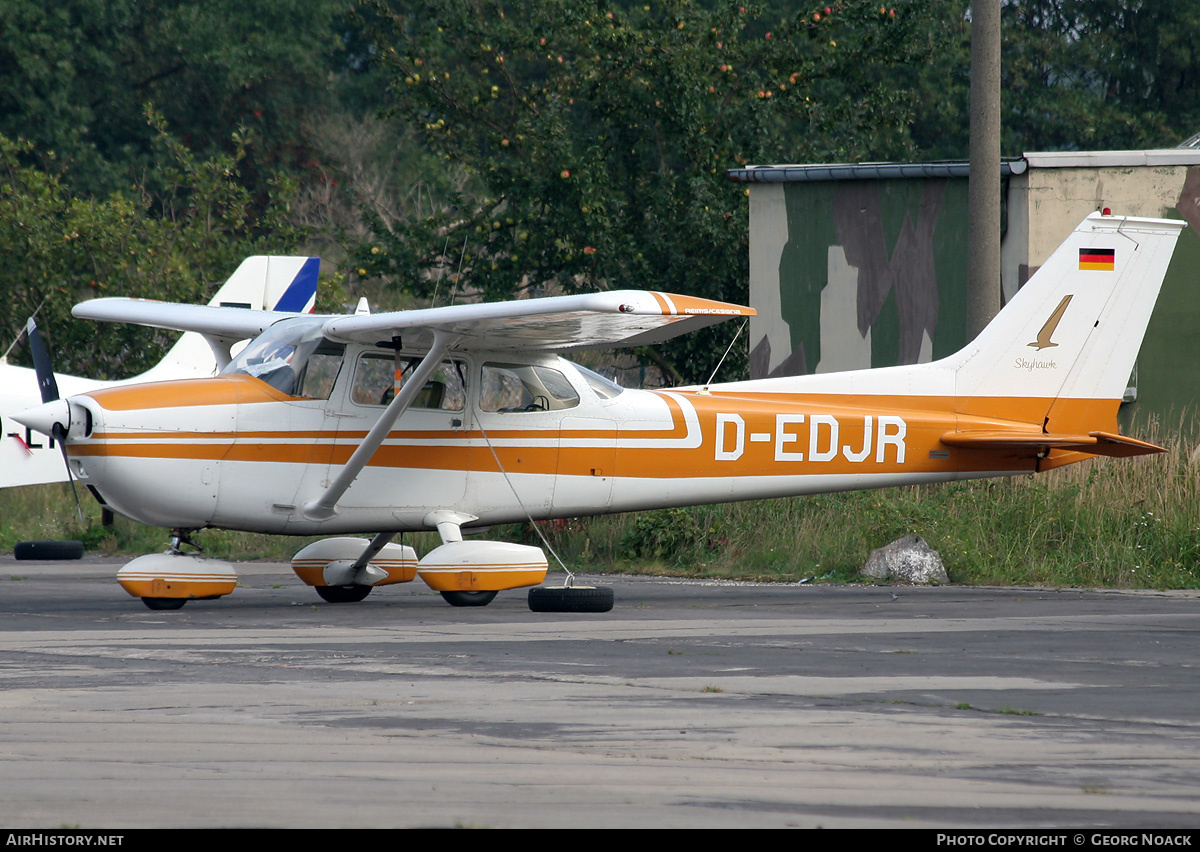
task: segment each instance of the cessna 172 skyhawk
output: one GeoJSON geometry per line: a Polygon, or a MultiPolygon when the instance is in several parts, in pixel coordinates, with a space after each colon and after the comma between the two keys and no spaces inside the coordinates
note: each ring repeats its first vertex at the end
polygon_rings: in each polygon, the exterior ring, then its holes
{"type": "Polygon", "coordinates": [[[1129,457],[1162,449],[1117,433],[1117,408],[1183,222],[1090,215],[973,342],[952,356],[928,364],[652,391],[624,389],[558,355],[568,350],[651,344],[709,324],[754,313],[750,308],[657,292],[621,291],[357,316],[284,317],[277,313],[111,299],[81,303],[75,316],[195,331],[220,341],[258,335],[216,378],[98,390],[22,413],[22,423],[65,436],[73,473],[117,513],[174,531],[172,552],[137,558],[118,573],[123,588],[155,609],[232,592],[236,579],[231,565],[178,553],[189,533],[209,526],[295,535],[380,531],[373,540],[337,536],[297,552],[292,568],[326,600],[360,600],[375,586],[421,578],[455,605],[482,605],[501,590],[542,583],[548,566],[541,548],[462,538],[462,528],[537,519],[1038,472],[1098,455],[1129,457]],[[443,543],[419,560],[411,547],[388,543],[396,532],[436,528],[443,543]]]}

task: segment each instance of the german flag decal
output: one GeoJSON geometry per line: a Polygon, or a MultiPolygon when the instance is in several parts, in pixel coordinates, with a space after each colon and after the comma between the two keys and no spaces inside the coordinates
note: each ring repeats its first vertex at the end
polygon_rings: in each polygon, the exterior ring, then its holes
{"type": "Polygon", "coordinates": [[[1080,248],[1079,253],[1079,270],[1101,270],[1114,271],[1115,249],[1087,248],[1080,248]]]}

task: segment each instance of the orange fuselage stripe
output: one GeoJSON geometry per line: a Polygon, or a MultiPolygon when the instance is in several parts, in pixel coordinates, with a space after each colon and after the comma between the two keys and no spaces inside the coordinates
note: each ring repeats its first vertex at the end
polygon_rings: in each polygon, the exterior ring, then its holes
{"type": "MultiPolygon", "coordinates": [[[[1038,449],[949,447],[940,436],[957,431],[998,433],[1040,431],[1048,409],[1058,423],[1087,419],[1097,428],[1115,431],[1116,401],[931,396],[761,393],[713,392],[675,391],[657,393],[670,412],[669,428],[532,429],[452,430],[394,430],[369,463],[370,467],[489,472],[499,471],[488,443],[492,444],[505,470],[517,473],[667,478],[880,473],[903,471],[1027,469],[1038,449]],[[903,463],[897,445],[881,447],[880,417],[904,419],[903,463]],[[700,446],[681,446],[683,439],[695,438],[698,423],[700,446]],[[679,400],[685,398],[694,412],[685,410],[679,400]],[[1095,423],[1097,414],[1113,423],[1095,423]],[[741,447],[730,444],[740,433],[741,447]]],[[[367,430],[131,430],[115,424],[113,429],[71,444],[73,456],[344,465],[367,430]]],[[[88,394],[107,410],[223,405],[241,406],[294,400],[252,377],[233,375],[209,379],[101,390],[88,394]]]]}
{"type": "MultiPolygon", "coordinates": [[[[509,440],[523,438],[548,443],[543,446],[495,446],[498,437],[491,441],[504,469],[514,473],[649,477],[653,478],[770,475],[812,473],[875,473],[896,470],[997,469],[996,452],[947,447],[939,437],[954,428],[952,419],[925,418],[908,422],[904,464],[899,464],[896,447],[886,446],[879,461],[878,434],[873,425],[870,436],[864,434],[862,417],[843,418],[834,447],[828,426],[817,438],[817,450],[835,455],[826,462],[809,459],[810,439],[803,424],[786,423],[788,460],[779,460],[774,422],[744,415],[745,433],[738,459],[730,461],[716,459],[715,420],[711,415],[699,418],[705,440],[696,448],[622,447],[624,433],[608,430],[575,434],[601,442],[599,447],[558,446],[551,432],[511,433],[509,440]],[[846,455],[860,454],[865,446],[870,450],[861,462],[851,462],[846,455]],[[936,451],[953,452],[949,457],[929,458],[936,451]],[[770,433],[769,441],[755,438],[770,433]]],[[[72,456],[344,465],[358,444],[354,440],[335,444],[333,435],[316,441],[307,435],[289,440],[286,433],[274,433],[277,443],[228,434],[211,436],[207,442],[175,438],[164,432],[160,441],[87,441],[71,445],[72,456]]],[[[370,467],[495,472],[500,468],[478,432],[442,434],[452,443],[427,445],[384,444],[370,461],[370,467]]],[[[1012,462],[1001,467],[1025,466],[1037,448],[1014,448],[1005,454],[1012,462]]],[[[733,446],[727,429],[723,447],[733,446]]],[[[393,433],[392,439],[405,440],[404,433],[393,433]]]]}

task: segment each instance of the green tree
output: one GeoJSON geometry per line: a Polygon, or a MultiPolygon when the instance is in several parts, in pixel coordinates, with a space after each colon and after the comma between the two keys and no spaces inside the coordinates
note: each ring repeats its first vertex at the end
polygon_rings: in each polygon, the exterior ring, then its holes
{"type": "MultiPolygon", "coordinates": [[[[694,4],[685,0],[620,5],[599,0],[504,4],[490,0],[435,0],[419,4],[381,2],[365,7],[366,28],[392,77],[387,114],[422,134],[430,152],[476,177],[474,191],[460,193],[443,209],[416,221],[372,222],[374,242],[363,244],[353,264],[364,275],[378,275],[429,297],[436,287],[489,298],[618,287],[663,289],[737,302],[747,299],[747,212],[744,189],[727,181],[726,169],[745,163],[879,157],[906,149],[906,92],[886,83],[889,67],[921,60],[935,47],[927,12],[938,0],[910,0],[887,7],[859,0],[833,0],[789,16],[735,3],[694,4]],[[450,281],[461,266],[462,281],[450,281]]],[[[679,378],[705,380],[733,330],[717,328],[711,334],[688,336],[671,347],[663,364],[679,378]]]]}
{"type": "MultiPolygon", "coordinates": [[[[1200,7],[1194,3],[1152,3],[1141,0],[1006,0],[1002,6],[1002,151],[1009,156],[1037,150],[1096,150],[1174,146],[1200,130],[1200,7]]],[[[954,0],[943,15],[946,37],[928,63],[900,70],[920,94],[920,105],[913,118],[912,137],[920,156],[931,159],[966,158],[969,146],[970,32],[969,0],[954,0]]]]}
{"type": "Polygon", "coordinates": [[[58,172],[26,165],[33,143],[0,136],[0,255],[7,259],[6,275],[0,279],[0,299],[7,308],[0,318],[0,338],[5,348],[19,333],[27,317],[38,310],[39,324],[52,345],[57,370],[108,379],[125,378],[154,364],[177,336],[169,332],[119,324],[98,326],[72,320],[69,310],[74,303],[102,295],[136,296],[186,302],[205,302],[245,256],[257,253],[284,253],[297,247],[304,233],[283,223],[295,186],[285,181],[273,183],[273,201],[265,218],[257,216],[237,169],[245,156],[245,137],[234,138],[234,153],[200,159],[168,133],[161,117],[153,116],[151,123],[162,152],[164,185],[158,192],[141,185],[100,200],[71,196],[58,172]]]}
{"type": "Polygon", "coordinates": [[[348,69],[340,16],[347,10],[350,0],[56,0],[4,0],[0,23],[0,133],[34,143],[25,159],[53,170],[72,191],[98,197],[123,188],[154,166],[154,136],[142,119],[143,104],[150,101],[201,157],[230,152],[229,134],[240,125],[252,128],[257,141],[242,163],[243,177],[265,199],[267,178],[281,166],[301,168],[310,165],[311,153],[304,131],[311,113],[327,106],[332,86],[348,69]]]}
{"type": "Polygon", "coordinates": [[[1200,130],[1200,3],[1153,3],[1140,0],[1012,0],[1002,8],[1003,46],[1004,144],[1010,151],[1171,147],[1200,130]]]}
{"type": "MultiPolygon", "coordinates": [[[[970,53],[970,0],[948,0],[937,17],[938,49],[932,52],[928,61],[896,70],[904,85],[917,92],[917,104],[914,109],[909,129],[913,146],[911,159],[928,160],[967,159],[969,152],[970,53]]],[[[1011,151],[1006,144],[1002,149],[1006,155],[1011,151]]]]}

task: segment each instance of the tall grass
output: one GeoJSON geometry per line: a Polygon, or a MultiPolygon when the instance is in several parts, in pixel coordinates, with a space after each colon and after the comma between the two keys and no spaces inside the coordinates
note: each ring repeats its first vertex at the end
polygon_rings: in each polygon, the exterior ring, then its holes
{"type": "MultiPolygon", "coordinates": [[[[165,550],[169,544],[169,532],[117,517],[111,528],[101,525],[101,508],[84,489],[79,489],[84,518],[81,524],[69,485],[63,483],[0,490],[0,550],[10,551],[17,542],[27,540],[55,539],[81,540],[88,551],[109,555],[154,553],[165,550]]],[[[208,556],[246,560],[269,558],[286,559],[311,539],[296,539],[223,530],[208,530],[196,536],[208,556]]]]}
{"type": "Polygon", "coordinates": [[[1190,428],[1163,439],[1155,427],[1134,431],[1168,447],[1169,453],[1132,459],[1096,459],[1037,475],[658,511],[545,525],[557,550],[569,563],[606,570],[789,581],[812,577],[853,580],[872,550],[908,534],[918,534],[940,553],[953,582],[972,584],[1031,584],[1158,588],[1200,588],[1200,464],[1190,428]]]}
{"type": "MultiPolygon", "coordinates": [[[[1169,448],[1170,453],[1133,459],[1096,459],[1035,476],[686,508],[540,523],[539,527],[565,562],[574,569],[789,581],[807,578],[853,579],[871,551],[911,532],[924,537],[941,555],[952,580],[959,583],[1158,588],[1200,588],[1200,466],[1190,428],[1163,439],[1153,428],[1131,430],[1169,448]]],[[[57,485],[0,491],[0,549],[10,549],[19,539],[81,539],[89,549],[109,554],[154,552],[166,548],[168,534],[121,519],[109,530],[99,524],[99,507],[85,494],[86,522],[80,526],[67,485],[57,485]]],[[[286,559],[310,540],[222,531],[205,531],[197,537],[209,554],[234,559],[286,559]]],[[[539,540],[526,525],[495,528],[488,535],[539,544],[539,540]]],[[[437,544],[435,535],[407,536],[421,554],[437,544]]]]}

